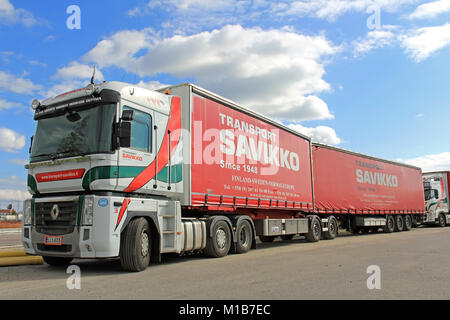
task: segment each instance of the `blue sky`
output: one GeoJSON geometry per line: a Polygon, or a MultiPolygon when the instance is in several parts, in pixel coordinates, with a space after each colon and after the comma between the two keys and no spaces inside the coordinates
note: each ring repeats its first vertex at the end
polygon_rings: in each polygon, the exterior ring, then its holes
{"type": "Polygon", "coordinates": [[[114,80],[137,83],[148,88],[190,81],[284,123],[310,136],[317,141],[375,156],[417,165],[426,170],[450,170],[450,0],[421,1],[413,0],[334,0],[298,1],[232,0],[70,1],[28,1],[0,0],[0,203],[26,198],[26,171],[23,166],[27,162],[30,137],[35,133],[30,106],[31,101],[86,86],[95,63],[98,67],[98,80],[114,80]],[[67,8],[76,4],[80,10],[80,29],[68,29],[67,20],[75,21],[67,8]]]}

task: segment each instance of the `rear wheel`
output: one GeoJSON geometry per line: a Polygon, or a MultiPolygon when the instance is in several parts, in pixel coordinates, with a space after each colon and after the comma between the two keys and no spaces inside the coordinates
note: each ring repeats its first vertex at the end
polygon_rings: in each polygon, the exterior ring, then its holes
{"type": "Polygon", "coordinates": [[[413,224],[412,219],[410,215],[406,215],[404,218],[404,229],[402,230],[407,231],[408,231],[412,229],[413,224]]]}
{"type": "Polygon", "coordinates": [[[330,240],[335,238],[337,236],[338,232],[338,225],[337,220],[334,216],[330,216],[328,219],[328,231],[325,231],[323,234],[324,239],[330,240]]]}
{"type": "Polygon", "coordinates": [[[128,271],[137,272],[146,269],[150,261],[150,254],[151,242],[149,225],[145,218],[136,218],[130,222],[122,233],[122,236],[120,246],[120,260],[123,270],[128,271]]]}
{"type": "Polygon", "coordinates": [[[237,228],[236,233],[237,237],[236,250],[237,253],[245,253],[249,251],[253,243],[252,230],[250,223],[246,220],[241,220],[238,225],[237,228]]]}
{"type": "Polygon", "coordinates": [[[403,231],[404,226],[404,222],[403,217],[402,215],[396,215],[395,218],[395,229],[393,229],[397,232],[399,232],[403,231]]]}
{"type": "Polygon", "coordinates": [[[72,262],[73,258],[63,257],[59,257],[43,256],[43,260],[48,264],[52,266],[68,266],[72,262]]]}
{"type": "Polygon", "coordinates": [[[394,231],[395,227],[395,221],[393,216],[389,215],[386,218],[386,224],[384,228],[384,232],[387,233],[392,233],[394,231]]]}
{"type": "Polygon", "coordinates": [[[208,237],[206,245],[205,252],[206,256],[211,257],[217,258],[226,256],[230,250],[231,244],[231,232],[228,225],[226,221],[221,220],[216,222],[213,228],[211,237],[208,237]]]}
{"type": "Polygon", "coordinates": [[[309,219],[311,219],[310,223],[310,227],[308,232],[306,235],[306,240],[309,242],[316,242],[320,240],[321,234],[321,224],[320,220],[317,216],[313,216],[309,219]]]}

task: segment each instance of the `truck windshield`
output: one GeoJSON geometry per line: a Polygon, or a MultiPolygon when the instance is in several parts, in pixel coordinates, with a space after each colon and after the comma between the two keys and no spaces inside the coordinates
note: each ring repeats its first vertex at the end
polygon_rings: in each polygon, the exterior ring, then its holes
{"type": "Polygon", "coordinates": [[[62,115],[42,119],[38,120],[36,131],[34,136],[31,150],[30,161],[33,162],[59,158],[73,156],[97,153],[108,153],[112,151],[112,134],[116,108],[116,104],[108,104],[89,107],[81,110],[72,110],[62,115]]]}

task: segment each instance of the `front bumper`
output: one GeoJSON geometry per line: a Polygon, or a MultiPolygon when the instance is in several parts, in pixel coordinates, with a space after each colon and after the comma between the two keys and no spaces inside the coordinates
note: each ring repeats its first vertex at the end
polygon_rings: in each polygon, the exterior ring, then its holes
{"type": "MultiPolygon", "coordinates": [[[[94,194],[93,225],[82,225],[81,210],[78,209],[76,225],[70,233],[62,234],[46,233],[45,228],[34,226],[23,226],[22,240],[26,254],[34,255],[79,258],[99,258],[116,257],[119,255],[120,241],[120,230],[114,230],[115,216],[117,211],[113,204],[121,201],[121,197],[95,196],[94,194]],[[45,236],[61,237],[57,244],[45,244],[45,236]]],[[[69,201],[73,201],[74,198],[60,197],[48,199],[43,198],[34,200],[41,202],[54,203],[69,201]]],[[[83,198],[79,203],[82,204],[83,198]]],[[[37,219],[34,219],[35,224],[37,219]]]]}

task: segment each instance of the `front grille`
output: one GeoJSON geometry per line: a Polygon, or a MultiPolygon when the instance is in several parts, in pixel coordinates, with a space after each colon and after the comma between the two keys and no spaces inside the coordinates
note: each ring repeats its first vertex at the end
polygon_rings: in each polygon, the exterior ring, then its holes
{"type": "Polygon", "coordinates": [[[64,253],[70,252],[72,249],[72,245],[66,245],[56,246],[41,244],[37,244],[37,247],[39,251],[53,252],[64,253]]]}
{"type": "Polygon", "coordinates": [[[35,214],[36,228],[37,232],[49,235],[62,235],[72,233],[76,225],[78,210],[78,201],[72,201],[70,202],[59,202],[37,203],[35,205],[35,214]],[[55,204],[58,206],[59,212],[55,220],[55,215],[52,216],[52,210],[55,204]]]}

